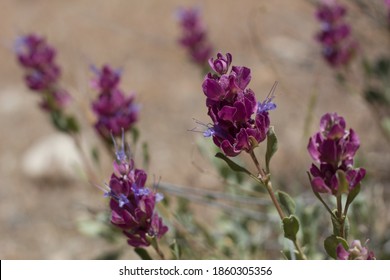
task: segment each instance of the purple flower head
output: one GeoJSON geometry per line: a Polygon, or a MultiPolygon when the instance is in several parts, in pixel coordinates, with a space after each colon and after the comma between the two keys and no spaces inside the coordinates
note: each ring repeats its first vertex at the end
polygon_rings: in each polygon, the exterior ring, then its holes
{"type": "Polygon", "coordinates": [[[349,25],[344,22],[344,17],[347,11],[345,7],[332,0],[322,0],[317,8],[316,15],[321,24],[321,31],[318,32],[316,36],[317,41],[322,44],[322,54],[325,60],[333,67],[338,67],[348,65],[356,52],[358,47],[356,41],[350,37],[351,29],[349,25]]]}
{"type": "Polygon", "coordinates": [[[16,40],[15,46],[15,50],[19,63],[25,70],[25,81],[28,87],[32,90],[40,93],[42,100],[39,105],[43,110],[51,112],[56,111],[60,111],[67,106],[71,98],[68,92],[59,86],[59,80],[61,73],[61,69],[56,63],[56,50],[46,42],[44,38],[34,34],[30,34],[21,37],[16,40]]]}
{"type": "Polygon", "coordinates": [[[337,260],[374,260],[376,259],[373,251],[369,251],[367,247],[368,239],[365,243],[363,247],[360,241],[361,240],[356,240],[352,241],[347,251],[340,242],[336,249],[337,260]]]}
{"type": "Polygon", "coordinates": [[[213,50],[212,46],[208,40],[207,35],[207,31],[200,17],[200,10],[195,8],[180,8],[177,13],[179,22],[182,30],[182,34],[179,40],[179,42],[183,47],[187,49],[191,57],[192,61],[201,66],[201,67],[205,67],[210,56],[213,50]]]}
{"type": "Polygon", "coordinates": [[[231,54],[227,53],[225,57],[218,53],[215,61],[212,57],[209,61],[211,69],[214,70],[217,74],[208,73],[205,77],[202,86],[203,91],[206,96],[206,105],[208,108],[208,114],[212,120],[212,124],[204,125],[207,129],[202,133],[206,137],[212,137],[215,144],[228,156],[235,156],[239,154],[243,151],[249,152],[253,149],[266,138],[270,123],[268,111],[273,109],[277,106],[272,102],[273,94],[269,95],[263,103],[257,101],[254,93],[251,89],[247,87],[251,79],[251,72],[249,68],[240,66],[232,66],[229,71],[232,60],[231,54]]]}
{"type": "Polygon", "coordinates": [[[168,227],[164,225],[162,218],[160,218],[155,209],[155,205],[162,199],[162,195],[153,190],[149,189],[145,185],[147,179],[147,175],[144,170],[135,168],[133,160],[129,159],[124,150],[124,141],[123,139],[121,147],[118,151],[117,143],[113,142],[116,149],[116,155],[117,159],[114,163],[114,171],[111,176],[110,183],[106,185],[105,196],[110,198],[111,218],[111,223],[123,230],[123,233],[127,236],[129,245],[135,247],[150,246],[150,238],[160,238],[168,231],[168,227]]]}
{"type": "Polygon", "coordinates": [[[310,169],[310,173],[313,177],[311,182],[313,190],[320,193],[331,193],[336,195],[339,187],[339,180],[337,172],[343,171],[349,185],[349,191],[355,188],[365,176],[365,169],[361,168],[353,168],[354,157],[360,145],[359,139],[356,133],[351,129],[347,130],[344,118],[334,113],[332,114],[326,114],[321,118],[320,125],[320,130],[309,139],[308,147],[308,151],[313,160],[320,165],[312,164],[310,169]]]}
{"type": "Polygon", "coordinates": [[[120,79],[120,71],[114,70],[106,65],[100,70],[94,70],[94,72],[97,76],[93,81],[94,87],[99,90],[99,98],[92,103],[92,108],[97,117],[97,120],[95,124],[95,128],[100,135],[107,141],[109,141],[111,133],[114,136],[120,136],[123,130],[128,131],[138,119],[139,106],[134,103],[134,95],[126,96],[119,87],[120,79]]]}

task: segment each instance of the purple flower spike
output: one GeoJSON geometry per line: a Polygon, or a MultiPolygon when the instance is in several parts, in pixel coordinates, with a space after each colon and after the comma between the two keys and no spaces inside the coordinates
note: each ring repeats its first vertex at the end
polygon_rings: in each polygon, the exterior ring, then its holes
{"type": "Polygon", "coordinates": [[[120,70],[113,70],[109,65],[104,65],[101,70],[95,69],[93,71],[96,75],[95,79],[92,82],[94,87],[99,90],[99,98],[92,103],[92,108],[97,117],[97,120],[95,124],[95,128],[100,135],[107,141],[110,141],[111,134],[114,136],[120,136],[123,130],[125,132],[132,128],[132,127],[138,119],[139,107],[138,105],[134,103],[134,94],[127,97],[119,87],[120,81],[120,70]]]}
{"type": "Polygon", "coordinates": [[[373,251],[369,251],[367,247],[368,239],[365,243],[363,247],[360,241],[361,240],[356,240],[352,241],[347,251],[340,242],[336,249],[337,260],[374,260],[376,259],[373,251]]]}
{"type": "Polygon", "coordinates": [[[321,118],[320,125],[320,131],[313,135],[309,140],[307,148],[309,153],[312,158],[319,166],[312,164],[310,171],[312,178],[311,184],[314,191],[318,193],[331,193],[334,195],[338,195],[338,188],[339,184],[338,180],[337,171],[343,171],[347,180],[349,191],[353,190],[361,181],[365,176],[366,171],[362,168],[353,168],[354,157],[360,145],[359,139],[356,133],[351,129],[347,130],[344,118],[334,113],[332,114],[326,114],[321,118]]]}
{"type": "Polygon", "coordinates": [[[315,15],[321,24],[321,31],[318,32],[316,36],[317,41],[322,44],[322,54],[324,58],[330,66],[335,67],[345,66],[349,64],[357,50],[357,44],[355,40],[350,37],[351,29],[349,25],[345,23],[343,19],[347,11],[345,7],[332,0],[321,0],[315,15]]]}
{"type": "Polygon", "coordinates": [[[208,60],[211,55],[213,48],[208,40],[207,35],[207,31],[200,17],[200,10],[195,8],[181,8],[178,12],[178,19],[182,30],[182,34],[179,40],[179,42],[183,47],[187,49],[190,55],[191,60],[202,67],[206,67],[208,60]]]}
{"type": "Polygon", "coordinates": [[[71,98],[68,92],[59,86],[59,81],[61,74],[61,69],[56,63],[56,50],[46,42],[44,38],[34,34],[30,34],[19,38],[15,44],[15,49],[19,63],[26,70],[25,81],[28,87],[32,90],[40,93],[42,100],[39,106],[44,110],[50,112],[63,110],[69,102],[71,98]]]}
{"type": "MultiPolygon", "coordinates": [[[[168,227],[163,223],[162,219],[157,213],[155,209],[155,204],[162,200],[163,196],[155,191],[145,187],[147,176],[144,170],[135,168],[133,160],[129,159],[125,154],[124,149],[125,145],[122,139],[121,149],[116,151],[117,160],[114,163],[114,171],[111,176],[110,182],[107,186],[109,190],[105,190],[105,197],[110,197],[111,219],[111,223],[122,230],[128,239],[128,245],[135,247],[150,246],[150,238],[160,238],[168,231],[168,227]]],[[[118,148],[114,141],[114,147],[118,148]]]]}
{"type": "Polygon", "coordinates": [[[269,115],[268,111],[275,109],[276,105],[272,101],[274,97],[273,93],[275,89],[275,85],[263,103],[257,101],[254,93],[251,89],[247,87],[251,79],[251,72],[249,68],[241,66],[232,66],[229,72],[229,70],[232,60],[232,56],[229,52],[224,56],[218,52],[216,59],[211,58],[209,62],[211,69],[217,73],[215,74],[208,73],[204,79],[202,86],[203,91],[206,96],[206,105],[208,108],[208,113],[213,123],[209,125],[203,125],[207,129],[202,133],[206,137],[212,137],[215,144],[222,150],[225,155],[233,157],[238,155],[243,151],[250,152],[260,143],[265,140],[270,124],[269,115]]]}

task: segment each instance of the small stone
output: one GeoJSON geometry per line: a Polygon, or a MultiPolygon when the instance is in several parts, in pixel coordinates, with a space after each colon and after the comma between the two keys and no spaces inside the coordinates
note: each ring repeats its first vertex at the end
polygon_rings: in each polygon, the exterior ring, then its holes
{"type": "Polygon", "coordinates": [[[21,163],[23,174],[32,179],[42,180],[65,181],[74,180],[78,178],[80,173],[83,169],[83,164],[78,151],[73,141],[69,136],[61,134],[55,134],[48,136],[34,144],[26,151],[21,163]]]}

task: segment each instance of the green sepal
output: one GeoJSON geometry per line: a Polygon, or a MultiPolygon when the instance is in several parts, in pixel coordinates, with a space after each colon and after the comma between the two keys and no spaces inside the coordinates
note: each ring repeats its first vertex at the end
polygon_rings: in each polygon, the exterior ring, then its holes
{"type": "Polygon", "coordinates": [[[338,214],[337,209],[335,209],[331,212],[335,215],[331,215],[331,219],[333,227],[333,235],[338,236],[342,235],[341,234],[341,225],[338,218],[338,214]]]}
{"type": "Polygon", "coordinates": [[[79,126],[76,119],[72,116],[68,116],[64,115],[62,111],[52,111],[50,115],[51,115],[51,119],[53,124],[59,131],[69,133],[75,133],[79,132],[79,126]]]}
{"type": "Polygon", "coordinates": [[[267,146],[265,158],[266,168],[267,173],[270,173],[270,169],[269,167],[272,156],[275,154],[278,148],[278,141],[273,126],[270,126],[268,131],[267,134],[267,146]]]}
{"type": "Polygon", "coordinates": [[[348,194],[349,192],[349,184],[347,179],[346,176],[345,172],[339,169],[339,170],[336,171],[336,175],[338,180],[338,188],[336,196],[339,196],[343,194],[348,194]]]}
{"type": "Polygon", "coordinates": [[[287,215],[291,215],[295,214],[296,207],[296,203],[295,202],[291,197],[290,195],[285,192],[281,191],[278,191],[275,193],[277,198],[285,213],[289,214],[287,215]]]}
{"type": "Polygon", "coordinates": [[[219,158],[225,161],[228,165],[233,171],[247,173],[245,174],[251,175],[251,174],[248,170],[241,166],[236,163],[220,152],[216,154],[215,157],[219,158]]]}
{"type": "Polygon", "coordinates": [[[139,247],[134,249],[135,253],[143,260],[152,260],[151,256],[149,254],[144,248],[139,247]]]}
{"type": "Polygon", "coordinates": [[[324,242],[324,247],[328,255],[333,258],[336,259],[337,257],[336,249],[339,244],[341,243],[346,250],[349,248],[346,240],[338,236],[332,235],[328,237],[327,237],[324,242]]]}
{"type": "Polygon", "coordinates": [[[286,217],[282,220],[284,233],[285,238],[292,240],[294,243],[296,240],[296,236],[299,230],[299,222],[295,215],[291,215],[288,217],[286,217]]]}

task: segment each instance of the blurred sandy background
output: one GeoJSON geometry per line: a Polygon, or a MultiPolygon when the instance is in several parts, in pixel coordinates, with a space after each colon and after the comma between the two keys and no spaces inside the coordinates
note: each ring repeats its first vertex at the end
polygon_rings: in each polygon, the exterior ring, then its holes
{"type": "MultiPolygon", "coordinates": [[[[102,195],[96,188],[76,178],[69,181],[62,180],[61,174],[54,173],[52,178],[34,179],[22,168],[26,155],[33,146],[56,134],[45,116],[37,107],[38,97],[24,88],[22,73],[16,62],[12,47],[14,38],[31,31],[43,35],[58,51],[58,59],[63,71],[63,83],[71,92],[79,109],[86,112],[89,101],[97,95],[89,87],[90,72],[88,66],[93,63],[98,66],[107,63],[124,69],[122,88],[129,92],[134,91],[142,108],[139,125],[142,140],[149,142],[151,156],[150,181],[154,175],[175,184],[195,187],[217,188],[217,180],[208,173],[201,173],[192,162],[198,159],[195,143],[199,135],[186,131],[194,126],[192,117],[208,123],[204,96],[201,89],[202,78],[199,69],[188,61],[186,54],[176,43],[180,32],[175,19],[175,11],[178,7],[199,6],[209,30],[209,37],[218,51],[233,53],[233,64],[246,66],[252,69],[252,80],[250,85],[259,99],[264,99],[275,80],[279,82],[276,95],[277,109],[270,114],[279,138],[280,148],[273,162],[275,180],[285,184],[294,196],[304,189],[309,189],[306,173],[310,160],[306,151],[307,137],[303,134],[309,103],[313,95],[317,95],[317,104],[314,110],[312,124],[307,128],[310,134],[314,133],[321,115],[326,112],[337,112],[345,117],[348,125],[355,128],[361,139],[362,144],[359,153],[370,173],[383,181],[388,180],[389,146],[382,138],[374,119],[360,97],[349,94],[335,81],[333,73],[321,59],[319,45],[312,39],[319,26],[313,15],[315,8],[311,2],[303,0],[188,1],[71,0],[67,1],[21,0],[0,0],[1,47],[0,52],[0,122],[1,126],[0,151],[0,259],[93,259],[103,250],[109,247],[102,239],[86,237],[77,230],[76,221],[87,207],[104,210],[105,204],[102,195]]],[[[389,43],[373,19],[367,16],[349,1],[343,1],[350,5],[349,20],[354,22],[353,29],[368,57],[373,57],[388,50],[389,43]]],[[[100,175],[102,181],[106,180],[112,171],[108,160],[107,167],[100,175]]],[[[83,138],[97,142],[91,128],[87,128],[83,138]]]]}

